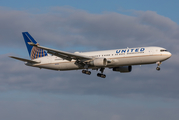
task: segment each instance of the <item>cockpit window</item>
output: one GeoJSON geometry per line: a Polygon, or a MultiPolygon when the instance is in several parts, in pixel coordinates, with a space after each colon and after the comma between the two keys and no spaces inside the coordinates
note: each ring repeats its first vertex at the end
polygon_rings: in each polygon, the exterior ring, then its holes
{"type": "Polygon", "coordinates": [[[159,51],[161,52],[167,52],[167,50],[163,49],[161,50],[159,51]]]}

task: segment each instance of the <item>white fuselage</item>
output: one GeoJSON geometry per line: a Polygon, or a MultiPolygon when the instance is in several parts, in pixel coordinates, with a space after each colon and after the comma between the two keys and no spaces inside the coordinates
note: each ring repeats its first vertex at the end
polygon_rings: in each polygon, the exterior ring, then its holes
{"type": "MultiPolygon", "coordinates": [[[[95,58],[93,59],[101,58],[105,58],[109,61],[105,67],[106,68],[110,68],[122,66],[140,65],[145,64],[152,64],[157,62],[161,62],[171,57],[171,53],[167,51],[163,48],[159,47],[139,47],[135,48],[130,48],[118,49],[101,51],[85,52],[75,53],[75,54],[88,56],[93,57],[95,58]]],[[[41,63],[37,64],[25,64],[27,65],[35,67],[50,69],[55,70],[62,70],[60,71],[68,70],[72,70],[83,69],[85,68],[76,64],[75,63],[76,60],[67,61],[69,60],[63,60],[62,58],[55,56],[48,55],[48,56],[43,57],[33,60],[41,63]]],[[[94,66],[90,65],[92,66],[89,66],[89,69],[95,69],[99,67],[94,66]]]]}

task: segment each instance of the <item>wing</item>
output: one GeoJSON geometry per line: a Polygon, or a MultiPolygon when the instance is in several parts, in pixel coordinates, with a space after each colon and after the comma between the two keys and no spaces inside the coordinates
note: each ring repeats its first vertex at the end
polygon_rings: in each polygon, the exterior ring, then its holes
{"type": "Polygon", "coordinates": [[[39,62],[30,60],[22,58],[12,56],[8,56],[10,57],[14,59],[15,59],[25,62],[36,64],[34,63],[41,63],[39,62]]]}
{"type": "Polygon", "coordinates": [[[37,44],[31,43],[33,42],[28,42],[28,44],[36,47],[42,49],[46,50],[47,52],[53,55],[60,57],[69,61],[73,60],[71,59],[80,60],[92,60],[93,58],[88,56],[82,55],[80,55],[76,53],[71,53],[63,51],[58,50],[45,47],[41,46],[37,44]]]}

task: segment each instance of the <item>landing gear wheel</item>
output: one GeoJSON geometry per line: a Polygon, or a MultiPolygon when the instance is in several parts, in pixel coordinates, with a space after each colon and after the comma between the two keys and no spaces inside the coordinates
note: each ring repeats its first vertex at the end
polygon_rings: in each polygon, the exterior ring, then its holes
{"type": "Polygon", "coordinates": [[[86,70],[82,70],[82,73],[89,75],[91,75],[91,72],[86,70]]]}
{"type": "Polygon", "coordinates": [[[101,73],[98,73],[97,76],[100,77],[101,77],[101,73]]]}
{"type": "Polygon", "coordinates": [[[89,75],[92,73],[90,71],[86,71],[86,74],[89,75]]]}
{"type": "Polygon", "coordinates": [[[159,67],[162,63],[160,61],[156,63],[158,65],[156,69],[158,71],[160,71],[160,67],[159,67]]]}
{"type": "Polygon", "coordinates": [[[85,75],[86,71],[87,70],[82,70],[82,74],[83,72],[85,75]]]}
{"type": "Polygon", "coordinates": [[[101,78],[106,78],[106,76],[107,75],[103,74],[102,73],[101,78]]]}
{"type": "Polygon", "coordinates": [[[159,71],[160,71],[160,67],[157,67],[156,70],[159,71]]]}
{"type": "Polygon", "coordinates": [[[98,73],[97,76],[102,78],[106,78],[106,75],[104,74],[98,73]]]}

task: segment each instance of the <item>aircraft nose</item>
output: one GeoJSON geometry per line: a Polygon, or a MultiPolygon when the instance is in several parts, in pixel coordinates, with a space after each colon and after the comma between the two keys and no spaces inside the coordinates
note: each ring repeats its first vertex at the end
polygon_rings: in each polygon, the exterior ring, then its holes
{"type": "Polygon", "coordinates": [[[169,58],[173,55],[169,52],[168,55],[169,58]]]}

